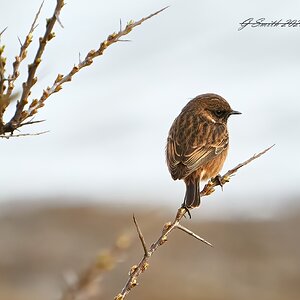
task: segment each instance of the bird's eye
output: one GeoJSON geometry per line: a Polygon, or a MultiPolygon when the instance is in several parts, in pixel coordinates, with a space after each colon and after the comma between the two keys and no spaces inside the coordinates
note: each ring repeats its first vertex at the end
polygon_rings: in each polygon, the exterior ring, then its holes
{"type": "Polygon", "coordinates": [[[220,117],[224,116],[225,112],[226,111],[219,110],[215,110],[214,113],[216,116],[217,117],[219,118],[220,117]]]}

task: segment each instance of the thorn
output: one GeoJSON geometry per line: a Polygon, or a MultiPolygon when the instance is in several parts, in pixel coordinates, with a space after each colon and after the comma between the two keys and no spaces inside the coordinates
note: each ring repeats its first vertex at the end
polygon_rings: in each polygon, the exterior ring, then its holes
{"type": "Polygon", "coordinates": [[[22,46],[23,48],[23,45],[20,38],[18,37],[20,36],[17,37],[21,48],[22,46]]]}
{"type": "Polygon", "coordinates": [[[122,21],[120,17],[119,24],[119,32],[123,31],[122,30],[122,21]]]}
{"type": "Polygon", "coordinates": [[[2,34],[6,31],[8,27],[5,27],[0,33],[0,38],[2,34]]]}
{"type": "Polygon", "coordinates": [[[27,125],[33,124],[40,123],[44,122],[46,120],[39,120],[35,121],[32,119],[34,119],[33,117],[30,121],[26,122],[20,124],[19,127],[21,127],[27,125]]]}
{"type": "Polygon", "coordinates": [[[36,24],[33,28],[34,31],[39,25],[40,24],[36,24]]]}
{"type": "Polygon", "coordinates": [[[55,16],[57,21],[61,27],[62,28],[64,29],[64,27],[61,21],[60,20],[59,16],[56,12],[55,16]]]}
{"type": "Polygon", "coordinates": [[[176,227],[181,230],[185,232],[198,240],[199,240],[207,245],[210,245],[208,246],[213,247],[213,245],[209,242],[206,240],[202,238],[190,230],[180,224],[177,224],[176,227]]]}
{"type": "Polygon", "coordinates": [[[44,4],[44,1],[46,0],[43,0],[38,10],[38,12],[37,12],[34,20],[31,27],[30,32],[31,33],[35,30],[38,25],[36,23],[38,19],[41,12],[42,8],[44,4]]]}
{"type": "Polygon", "coordinates": [[[147,248],[144,237],[141,231],[136,219],[134,213],[133,216],[133,220],[137,230],[138,234],[144,250],[144,256],[147,257],[149,256],[147,248]]]}

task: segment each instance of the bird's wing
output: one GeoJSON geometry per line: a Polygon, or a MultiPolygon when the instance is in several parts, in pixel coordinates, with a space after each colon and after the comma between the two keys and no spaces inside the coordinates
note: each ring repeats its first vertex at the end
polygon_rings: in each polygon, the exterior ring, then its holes
{"type": "Polygon", "coordinates": [[[184,178],[192,173],[200,167],[218,155],[228,147],[228,133],[225,125],[221,124],[209,124],[205,122],[200,122],[192,134],[186,135],[181,135],[175,130],[171,130],[168,138],[167,149],[166,148],[168,167],[174,180],[184,178]]]}
{"type": "Polygon", "coordinates": [[[211,141],[208,143],[203,141],[194,148],[193,147],[188,151],[184,154],[182,163],[186,166],[186,172],[185,177],[192,173],[200,167],[208,162],[217,156],[222,152],[228,147],[228,136],[227,131],[223,131],[225,133],[220,136],[216,137],[216,139],[211,141]]]}

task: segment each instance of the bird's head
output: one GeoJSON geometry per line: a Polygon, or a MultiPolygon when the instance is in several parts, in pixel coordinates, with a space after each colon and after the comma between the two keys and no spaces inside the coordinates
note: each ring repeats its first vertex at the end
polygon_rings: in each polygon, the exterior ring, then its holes
{"type": "Polygon", "coordinates": [[[204,94],[195,98],[197,105],[197,106],[200,110],[203,116],[203,117],[207,118],[210,122],[217,123],[226,123],[230,115],[241,114],[240,112],[233,110],[225,99],[220,96],[216,94],[204,94]]]}

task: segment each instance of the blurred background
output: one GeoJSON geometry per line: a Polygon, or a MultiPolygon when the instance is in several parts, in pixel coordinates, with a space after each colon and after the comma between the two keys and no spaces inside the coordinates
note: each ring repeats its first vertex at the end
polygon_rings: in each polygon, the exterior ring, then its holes
{"type": "MultiPolygon", "coordinates": [[[[0,201],[0,299],[58,299],[67,274],[84,269],[103,248],[109,248],[120,234],[131,235],[134,230],[131,217],[136,212],[149,244],[157,236],[164,222],[172,218],[184,196],[184,183],[171,180],[165,162],[165,145],[169,127],[184,105],[195,96],[207,92],[219,93],[243,115],[229,119],[230,151],[223,172],[273,144],[277,144],[270,152],[239,171],[228,185],[202,201],[201,208],[193,213],[193,219],[184,222],[216,246],[213,250],[180,233],[174,233],[167,246],[162,248],[154,257],[149,271],[143,276],[140,286],[129,297],[209,299],[300,299],[300,242],[296,230],[299,225],[299,150],[298,118],[300,107],[299,95],[300,27],[253,28],[249,26],[239,32],[240,23],[249,18],[266,18],[266,21],[299,19],[299,1],[282,2],[278,1],[160,1],[136,0],[104,2],[69,0],[60,15],[64,27],[55,26],[56,38],[49,43],[38,73],[39,82],[34,87],[32,97],[39,97],[46,86],[51,85],[58,73],[66,74],[90,49],[95,49],[107,35],[119,29],[121,18],[123,26],[131,19],[136,20],[170,4],[168,9],[137,28],[127,36],[131,41],[114,44],[88,68],[83,70],[57,94],[49,99],[37,118],[46,122],[22,129],[22,133],[50,132],[40,136],[1,140],[2,166],[0,201]]],[[[37,0],[29,2],[12,0],[1,3],[0,31],[8,26],[1,39],[10,66],[19,50],[18,36],[23,41],[41,2],[37,0]]],[[[110,275],[112,280],[102,281],[101,296],[112,298],[125,282],[127,269],[141,256],[141,247],[134,235],[132,247],[120,258],[121,262],[110,275]]],[[[27,75],[27,63],[31,62],[38,39],[44,32],[46,18],[52,15],[56,1],[47,0],[44,5],[31,49],[16,86],[21,86],[27,75]]],[[[14,111],[14,104],[6,117],[14,111]]]]}

